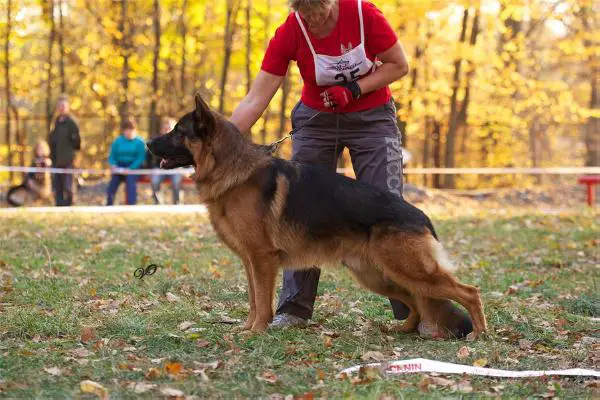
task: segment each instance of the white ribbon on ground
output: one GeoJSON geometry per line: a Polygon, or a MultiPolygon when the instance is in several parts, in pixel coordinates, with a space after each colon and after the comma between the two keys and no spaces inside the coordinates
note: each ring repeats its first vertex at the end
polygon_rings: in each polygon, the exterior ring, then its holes
{"type": "Polygon", "coordinates": [[[462,374],[495,377],[517,378],[526,377],[555,376],[585,376],[600,377],[600,371],[594,370],[577,368],[561,370],[544,370],[516,371],[477,367],[437,361],[421,358],[360,365],[347,368],[340,372],[340,376],[344,374],[348,376],[358,372],[362,368],[366,368],[379,369],[389,375],[400,375],[410,373],[416,373],[431,372],[445,374],[462,374]]]}

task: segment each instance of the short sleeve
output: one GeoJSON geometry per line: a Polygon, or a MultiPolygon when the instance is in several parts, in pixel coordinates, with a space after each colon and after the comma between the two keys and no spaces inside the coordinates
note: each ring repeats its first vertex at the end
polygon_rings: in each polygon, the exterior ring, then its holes
{"type": "Polygon", "coordinates": [[[365,23],[365,39],[367,52],[375,55],[383,52],[389,49],[398,41],[398,37],[381,11],[374,5],[367,1],[363,1],[362,4],[363,16],[365,23]]]}
{"type": "Polygon", "coordinates": [[[285,23],[280,26],[276,31],[274,36],[270,41],[263,59],[261,69],[269,73],[280,76],[285,76],[287,72],[290,61],[296,60],[297,42],[296,33],[293,24],[295,22],[293,12],[288,17],[285,23]]]}

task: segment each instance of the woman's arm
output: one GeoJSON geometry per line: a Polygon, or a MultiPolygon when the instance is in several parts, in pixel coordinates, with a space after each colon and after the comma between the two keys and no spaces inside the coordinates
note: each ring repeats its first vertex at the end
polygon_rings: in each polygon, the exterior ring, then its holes
{"type": "Polygon", "coordinates": [[[245,134],[249,133],[251,128],[260,117],[267,107],[272,98],[284,80],[284,76],[280,76],[269,73],[262,69],[257,75],[253,83],[249,92],[236,108],[230,117],[230,121],[236,125],[241,132],[245,134]]]}
{"type": "Polygon", "coordinates": [[[409,70],[408,62],[403,47],[399,41],[387,50],[377,55],[377,57],[383,64],[378,67],[373,73],[358,81],[357,82],[360,87],[362,94],[364,94],[384,87],[406,75],[409,70]]]}

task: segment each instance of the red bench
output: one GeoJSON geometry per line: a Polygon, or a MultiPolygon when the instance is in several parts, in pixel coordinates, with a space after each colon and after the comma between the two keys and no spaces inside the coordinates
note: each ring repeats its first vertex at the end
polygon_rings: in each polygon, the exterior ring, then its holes
{"type": "Polygon", "coordinates": [[[583,176],[578,179],[578,183],[587,185],[587,202],[589,206],[595,206],[595,185],[600,183],[600,175],[589,175],[587,176],[583,176]]]}

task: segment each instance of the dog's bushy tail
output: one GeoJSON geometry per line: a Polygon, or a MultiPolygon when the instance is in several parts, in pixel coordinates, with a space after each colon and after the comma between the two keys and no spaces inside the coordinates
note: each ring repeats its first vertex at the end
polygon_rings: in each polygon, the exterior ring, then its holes
{"type": "Polygon", "coordinates": [[[443,269],[449,272],[454,272],[457,268],[452,262],[449,257],[446,251],[440,242],[432,235],[428,235],[429,242],[431,253],[438,265],[438,267],[443,269]]]}

